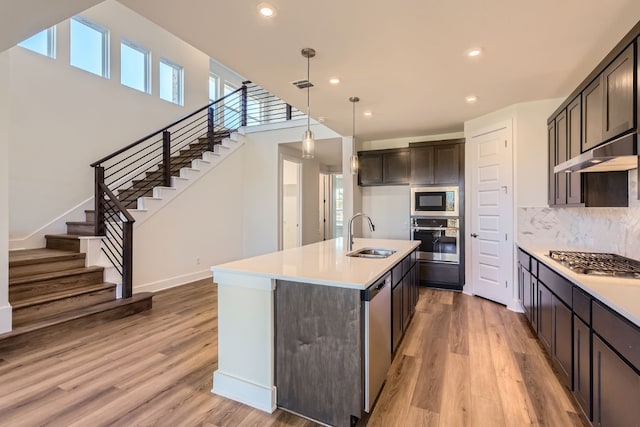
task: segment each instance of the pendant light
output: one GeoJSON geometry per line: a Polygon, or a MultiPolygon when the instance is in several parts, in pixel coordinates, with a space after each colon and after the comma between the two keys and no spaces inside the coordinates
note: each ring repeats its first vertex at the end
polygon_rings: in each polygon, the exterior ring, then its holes
{"type": "Polygon", "coordinates": [[[356,150],[355,125],[355,104],[359,101],[359,97],[350,97],[349,100],[353,105],[353,117],[352,140],[352,155],[350,159],[350,167],[352,175],[357,175],[359,167],[359,162],[356,150]]]}
{"type": "Polygon", "coordinates": [[[302,142],[302,158],[310,159],[314,157],[314,149],[315,143],[312,132],[310,129],[310,88],[312,85],[310,81],[310,59],[316,55],[316,51],[311,48],[304,48],[301,52],[303,57],[307,58],[307,125],[307,129],[304,134],[302,142]]]}

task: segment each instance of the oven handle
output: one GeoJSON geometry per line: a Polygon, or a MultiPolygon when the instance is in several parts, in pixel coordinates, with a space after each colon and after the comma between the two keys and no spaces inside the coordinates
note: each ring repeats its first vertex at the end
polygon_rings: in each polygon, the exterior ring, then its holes
{"type": "Polygon", "coordinates": [[[460,228],[454,227],[411,227],[412,232],[413,231],[458,231],[459,229],[460,228]]]}

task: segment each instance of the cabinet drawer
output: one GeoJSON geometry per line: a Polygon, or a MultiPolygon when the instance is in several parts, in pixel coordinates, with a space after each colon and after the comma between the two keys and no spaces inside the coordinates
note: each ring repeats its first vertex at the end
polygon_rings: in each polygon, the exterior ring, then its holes
{"type": "Polygon", "coordinates": [[[543,264],[539,264],[538,278],[543,283],[568,306],[572,309],[572,290],[573,286],[571,282],[559,275],[543,264]]]}
{"type": "Polygon", "coordinates": [[[409,271],[410,271],[412,262],[411,261],[411,255],[409,255],[405,257],[402,262],[402,268],[403,272],[402,273],[404,277],[409,271]]]}
{"type": "Polygon", "coordinates": [[[440,263],[430,262],[420,262],[420,281],[428,283],[447,285],[457,285],[459,282],[459,264],[440,263]]]}
{"type": "Polygon", "coordinates": [[[537,278],[538,277],[539,267],[539,261],[536,259],[532,257],[531,260],[531,269],[530,271],[533,276],[537,278]]]}
{"type": "Polygon", "coordinates": [[[636,369],[640,369],[640,329],[606,307],[597,301],[593,301],[592,311],[593,329],[599,335],[632,364],[636,369]]]}
{"type": "Polygon", "coordinates": [[[392,287],[396,287],[400,282],[403,276],[403,263],[401,260],[399,263],[395,265],[392,269],[392,287]]]}
{"type": "Polygon", "coordinates": [[[531,271],[531,258],[529,254],[525,252],[521,249],[519,249],[518,252],[518,261],[526,270],[531,271]]]}
{"type": "Polygon", "coordinates": [[[587,325],[591,325],[591,297],[586,293],[579,288],[574,286],[573,289],[573,310],[587,325]]]}

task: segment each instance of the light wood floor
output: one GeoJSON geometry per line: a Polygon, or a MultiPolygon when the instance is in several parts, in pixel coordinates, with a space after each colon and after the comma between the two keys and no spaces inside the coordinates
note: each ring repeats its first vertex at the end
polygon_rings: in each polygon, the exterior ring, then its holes
{"type": "MultiPolygon", "coordinates": [[[[85,330],[69,330],[65,338],[50,340],[38,348],[5,350],[0,355],[0,426],[60,425],[64,426],[311,426],[310,422],[279,410],[270,415],[211,394],[212,374],[217,364],[216,287],[208,280],[155,294],[152,311],[85,330]]],[[[563,426],[582,425],[565,389],[558,383],[539,346],[520,316],[490,302],[457,293],[422,289],[417,312],[392,366],[386,385],[368,424],[372,426],[509,426],[536,425],[563,426]]]]}

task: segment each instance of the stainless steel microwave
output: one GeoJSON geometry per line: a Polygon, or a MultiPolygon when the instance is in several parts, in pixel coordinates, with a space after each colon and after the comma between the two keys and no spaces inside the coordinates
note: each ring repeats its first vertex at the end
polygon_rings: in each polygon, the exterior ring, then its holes
{"type": "Polygon", "coordinates": [[[458,201],[458,187],[411,187],[411,216],[459,216],[458,201]]]}

